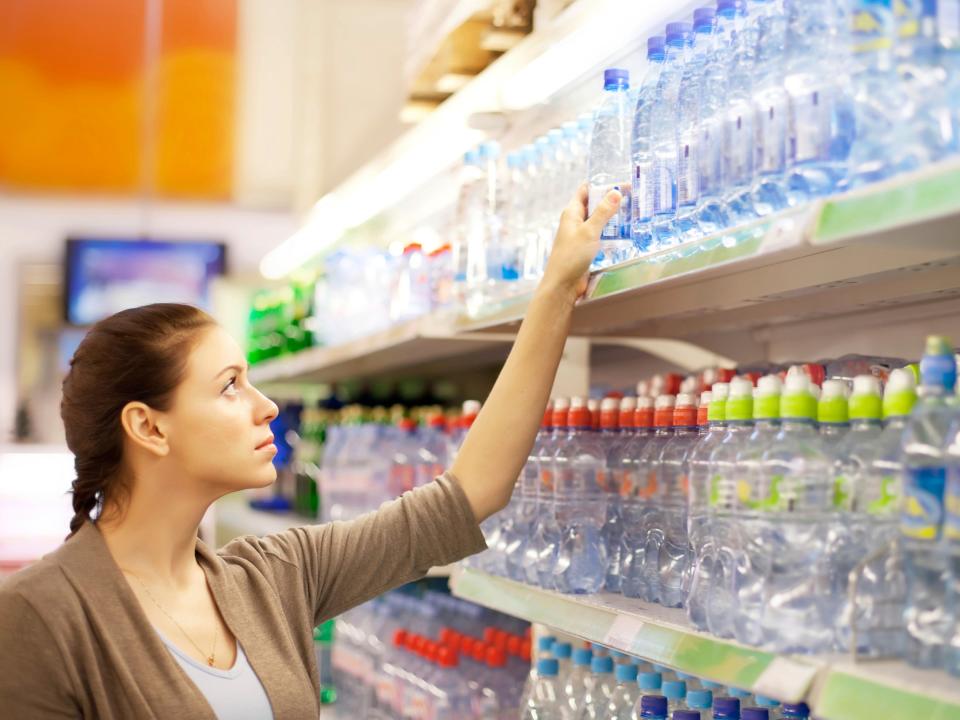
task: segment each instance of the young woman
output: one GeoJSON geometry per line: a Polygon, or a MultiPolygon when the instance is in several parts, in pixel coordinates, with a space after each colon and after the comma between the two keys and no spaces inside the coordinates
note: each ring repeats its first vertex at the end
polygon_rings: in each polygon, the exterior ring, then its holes
{"type": "Polygon", "coordinates": [[[243,351],[208,315],[186,305],[153,305],[122,312],[95,325],[78,348],[64,383],[61,413],[76,467],[71,535],[59,549],[0,585],[0,716],[13,719],[92,718],[125,720],[147,718],[293,719],[318,717],[319,684],[311,631],[317,624],[390,589],[420,577],[432,566],[455,561],[486,547],[477,524],[506,505],[536,433],[568,332],[573,304],[586,288],[586,270],[597,252],[599,233],[621,200],[612,192],[587,220],[583,189],[565,210],[548,266],[505,365],[452,468],[440,478],[354,521],[301,527],[266,537],[241,537],[216,552],[197,540],[197,526],[211,502],[232,491],[269,486],[275,479],[270,423],[278,408],[249,383],[243,351]]]}

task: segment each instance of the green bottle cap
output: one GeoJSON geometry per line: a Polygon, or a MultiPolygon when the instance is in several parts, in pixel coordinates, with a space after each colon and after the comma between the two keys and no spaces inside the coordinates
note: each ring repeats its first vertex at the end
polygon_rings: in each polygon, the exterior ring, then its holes
{"type": "Polygon", "coordinates": [[[909,416],[916,401],[916,375],[908,368],[894,370],[888,380],[883,400],[883,418],[909,416]]]}
{"type": "Polygon", "coordinates": [[[788,377],[784,393],[781,398],[780,409],[780,416],[785,419],[798,419],[817,420],[817,402],[811,393],[809,387],[809,382],[805,376],[797,375],[793,377],[788,377]]]}
{"type": "Polygon", "coordinates": [[[729,387],[728,383],[717,382],[712,385],[711,392],[711,401],[708,410],[708,422],[723,422],[726,418],[726,403],[729,392],[729,387]]]}
{"type": "Polygon", "coordinates": [[[828,380],[823,383],[821,396],[817,408],[817,420],[821,423],[847,423],[849,419],[849,408],[844,385],[840,380],[828,380]]]}
{"type": "Polygon", "coordinates": [[[778,419],[780,415],[780,405],[782,390],[782,383],[779,377],[775,375],[767,375],[759,379],[754,398],[754,419],[761,420],[778,419]]]}
{"type": "Polygon", "coordinates": [[[753,419],[753,386],[750,381],[742,378],[734,378],[730,384],[730,393],[726,405],[726,420],[731,421],[749,421],[753,419]]]}
{"type": "Polygon", "coordinates": [[[854,378],[853,391],[849,399],[849,418],[854,419],[868,419],[877,420],[881,418],[882,412],[882,400],[879,380],[871,375],[861,375],[854,378]]]}

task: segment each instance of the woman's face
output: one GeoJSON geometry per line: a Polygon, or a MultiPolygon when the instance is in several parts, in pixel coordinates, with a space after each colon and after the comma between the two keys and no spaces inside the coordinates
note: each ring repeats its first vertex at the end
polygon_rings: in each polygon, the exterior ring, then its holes
{"type": "Polygon", "coordinates": [[[190,355],[183,380],[176,390],[171,408],[165,413],[170,452],[169,457],[188,478],[210,485],[223,492],[268,486],[276,480],[276,472],[272,460],[277,452],[269,424],[278,414],[278,406],[250,384],[247,374],[247,364],[241,348],[223,328],[215,326],[203,332],[190,355]]]}

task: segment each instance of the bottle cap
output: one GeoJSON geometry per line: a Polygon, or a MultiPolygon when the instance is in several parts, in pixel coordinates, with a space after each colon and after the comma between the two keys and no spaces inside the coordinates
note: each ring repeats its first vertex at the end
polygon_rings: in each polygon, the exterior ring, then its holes
{"type": "Polygon", "coordinates": [[[558,128],[554,128],[548,131],[547,136],[556,144],[562,140],[563,134],[562,130],[558,128]]]}
{"type": "Polygon", "coordinates": [[[779,377],[775,375],[767,375],[759,378],[754,394],[754,419],[776,419],[780,417],[780,398],[782,390],[782,383],[779,377]]]}
{"type": "Polygon", "coordinates": [[[593,123],[593,114],[590,112],[584,112],[579,115],[577,119],[577,125],[580,130],[588,130],[592,129],[593,123]]]}
{"type": "Polygon", "coordinates": [[[678,709],[674,711],[672,720],[701,720],[701,713],[696,709],[678,709]]]}
{"type": "Polygon", "coordinates": [[[673,425],[680,427],[691,427],[697,425],[697,409],[695,406],[695,396],[687,393],[682,393],[677,396],[673,419],[673,425]]]}
{"type": "Polygon", "coordinates": [[[552,652],[555,658],[559,660],[566,659],[570,659],[572,655],[572,645],[569,643],[556,642],[552,648],[552,652]]]}
{"type": "Polygon", "coordinates": [[[524,159],[522,151],[512,151],[507,154],[507,164],[509,168],[515,169],[521,166],[524,159]]]}
{"type": "Polygon", "coordinates": [[[714,699],[713,710],[715,720],[732,720],[740,717],[740,702],[739,698],[731,697],[719,697],[714,699]]]}
{"type": "Polygon", "coordinates": [[[849,421],[848,401],[846,394],[846,385],[841,380],[826,380],[822,385],[820,398],[818,404],[818,411],[817,416],[818,422],[823,423],[843,424],[849,421]]]}
{"type": "Polygon", "coordinates": [[[780,706],[780,702],[772,698],[760,695],[757,695],[755,699],[758,706],[763,707],[771,708],[775,708],[780,706]]]}
{"type": "Polygon", "coordinates": [[[666,25],[665,32],[666,40],[667,44],[673,44],[684,41],[692,32],[693,29],[691,24],[686,22],[671,22],[666,25]]]}
{"type": "Polygon", "coordinates": [[[647,41],[647,57],[659,55],[663,55],[665,50],[665,38],[662,36],[650,36],[647,41]]]}
{"type": "Polygon", "coordinates": [[[494,141],[487,141],[480,144],[479,149],[478,149],[480,158],[483,160],[492,160],[498,158],[500,154],[500,146],[498,142],[494,141]]]}
{"type": "Polygon", "coordinates": [[[448,668],[453,668],[458,666],[458,658],[451,648],[445,646],[441,646],[437,654],[438,663],[443,667],[448,668]]]}
{"type": "Polygon", "coordinates": [[[508,638],[507,647],[507,652],[513,656],[520,656],[523,640],[520,636],[512,635],[508,638]]]}
{"type": "Polygon", "coordinates": [[[793,704],[783,703],[781,710],[784,718],[808,718],[810,713],[809,706],[805,703],[799,703],[793,704]]]}
{"type": "Polygon", "coordinates": [[[609,656],[594,656],[591,662],[591,672],[597,674],[613,673],[614,664],[613,659],[609,656]]]}
{"type": "Polygon", "coordinates": [[[399,647],[404,646],[407,641],[407,634],[406,630],[402,629],[396,629],[393,635],[393,642],[394,646],[399,647]]]}
{"type": "Polygon", "coordinates": [[[743,0],[717,0],[717,13],[727,13],[736,12],[740,7],[743,0]]]}
{"type": "Polygon", "coordinates": [[[730,696],[742,699],[747,698],[752,694],[749,691],[735,687],[729,687],[728,692],[730,696]]]}
{"type": "Polygon", "coordinates": [[[634,414],[634,428],[648,428],[653,426],[654,414],[654,403],[651,397],[638,397],[636,410],[634,414]]]}
{"type": "Polygon", "coordinates": [[[693,20],[693,27],[694,31],[697,31],[711,28],[715,17],[716,12],[714,8],[706,7],[702,7],[694,9],[693,20]]]}
{"type": "Polygon", "coordinates": [[[495,668],[503,668],[506,664],[506,655],[500,648],[494,647],[488,647],[485,655],[485,659],[487,666],[495,668]]]}
{"type": "Polygon", "coordinates": [[[686,702],[689,707],[697,709],[711,709],[713,702],[713,693],[709,690],[692,690],[687,693],[686,702]]]}
{"type": "Polygon", "coordinates": [[[633,664],[616,664],[615,677],[618,682],[634,682],[637,680],[638,670],[637,666],[633,664]]]}
{"type": "Polygon", "coordinates": [[[529,664],[531,660],[532,654],[532,644],[530,640],[524,640],[521,645],[520,652],[520,658],[525,662],[529,664]]]}
{"type": "Polygon", "coordinates": [[[799,373],[792,375],[788,374],[780,405],[780,414],[782,418],[802,419],[813,420],[817,417],[817,403],[811,392],[811,385],[809,379],[804,375],[799,373]]]}
{"type": "Polygon", "coordinates": [[[617,422],[621,428],[634,428],[635,413],[637,405],[637,398],[634,396],[626,396],[620,400],[618,416],[617,422]]]}
{"type": "Polygon", "coordinates": [[[574,650],[572,658],[574,666],[589,666],[591,663],[593,658],[592,651],[587,648],[578,648],[574,650]]]}
{"type": "Polygon", "coordinates": [[[912,371],[905,369],[894,369],[888,379],[883,400],[883,418],[896,417],[905,417],[910,414],[916,401],[916,378],[912,371]]]}
{"type": "Polygon", "coordinates": [[[614,85],[627,85],[629,82],[629,70],[618,68],[609,68],[604,71],[604,87],[614,85]]]}
{"type": "Polygon", "coordinates": [[[559,669],[558,661],[554,658],[540,658],[537,663],[537,675],[550,677],[558,675],[559,669]]]}
{"type": "Polygon", "coordinates": [[[601,403],[600,412],[600,424],[603,429],[617,429],[619,426],[620,401],[615,398],[604,398],[601,403]]]}
{"type": "Polygon", "coordinates": [[[719,683],[713,681],[705,680],[701,680],[702,687],[715,691],[723,689],[723,685],[719,683]]]}
{"type": "Polygon", "coordinates": [[[538,652],[550,652],[553,646],[557,641],[556,636],[544,636],[538,639],[538,652]]]}
{"type": "Polygon", "coordinates": [[[871,375],[859,375],[854,378],[852,394],[849,399],[849,418],[854,419],[880,419],[882,415],[882,409],[881,388],[879,379],[871,375]]]}
{"type": "Polygon", "coordinates": [[[729,384],[729,395],[726,402],[725,417],[726,421],[748,421],[753,419],[753,386],[750,381],[736,376],[729,384]]]}
{"type": "Polygon", "coordinates": [[[661,689],[662,681],[662,676],[660,672],[645,672],[639,674],[637,678],[637,682],[639,689],[648,691],[661,689]]]}
{"type": "Polygon", "coordinates": [[[641,699],[641,712],[654,717],[662,717],[666,715],[667,711],[667,698],[661,695],[644,695],[641,699]]]}
{"type": "Polygon", "coordinates": [[[952,392],[956,383],[957,375],[956,361],[950,340],[943,336],[929,336],[927,339],[925,353],[920,363],[920,374],[921,384],[925,386],[939,386],[952,392]]]}
{"type": "Polygon", "coordinates": [[[661,395],[656,398],[655,405],[654,425],[657,427],[669,427],[672,425],[675,402],[675,397],[672,395],[661,395]]]}
{"type": "Polygon", "coordinates": [[[709,420],[709,408],[712,397],[712,391],[702,391],[700,397],[700,401],[697,413],[697,424],[701,426],[708,424],[709,420]]]}
{"type": "Polygon", "coordinates": [[[669,699],[674,700],[681,700],[686,697],[687,691],[686,682],[681,680],[675,681],[667,681],[662,683],[662,694],[669,699]]]}
{"type": "Polygon", "coordinates": [[[578,133],[578,126],[577,122],[572,121],[568,121],[561,124],[561,130],[565,138],[574,138],[578,133]]]}
{"type": "Polygon", "coordinates": [[[712,396],[708,413],[708,418],[709,422],[723,422],[726,418],[726,403],[729,393],[729,384],[725,382],[717,382],[712,385],[711,392],[712,396]]]}
{"type": "Polygon", "coordinates": [[[765,707],[749,707],[743,709],[741,713],[741,720],[769,720],[769,710],[765,707]]]}

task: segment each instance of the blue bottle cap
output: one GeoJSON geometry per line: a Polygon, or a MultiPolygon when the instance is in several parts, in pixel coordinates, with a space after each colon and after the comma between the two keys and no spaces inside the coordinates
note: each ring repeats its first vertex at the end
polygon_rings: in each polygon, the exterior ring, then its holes
{"type": "Polygon", "coordinates": [[[715,720],[738,720],[740,715],[740,699],[733,697],[719,697],[714,699],[713,710],[715,720]]]}
{"type": "Polygon", "coordinates": [[[647,58],[658,55],[662,56],[664,54],[665,46],[665,40],[664,36],[653,36],[648,38],[647,43],[647,58]]]}
{"type": "Polygon", "coordinates": [[[743,699],[749,697],[752,693],[749,691],[734,687],[728,687],[728,694],[732,697],[743,699]]]}
{"type": "Polygon", "coordinates": [[[559,671],[559,664],[557,660],[553,658],[540,658],[537,663],[537,673],[542,676],[557,676],[559,671]]]}
{"type": "Polygon", "coordinates": [[[809,706],[805,703],[788,704],[786,703],[782,705],[781,711],[784,718],[796,719],[798,720],[808,718],[810,713],[809,706]]]}
{"type": "Polygon", "coordinates": [[[572,645],[568,643],[555,642],[552,648],[552,652],[555,658],[559,659],[569,659],[572,655],[572,645]]]}
{"type": "Polygon", "coordinates": [[[688,36],[692,33],[692,24],[685,22],[673,22],[667,24],[665,31],[666,39],[667,44],[674,44],[685,41],[688,36]]]}
{"type": "Polygon", "coordinates": [[[593,657],[592,650],[585,648],[576,648],[573,653],[573,664],[576,666],[588,666],[591,664],[593,657]]]}
{"type": "Polygon", "coordinates": [[[612,673],[614,665],[612,657],[607,656],[599,656],[593,658],[591,662],[591,671],[594,673],[612,673]]]}
{"type": "Polygon", "coordinates": [[[957,367],[952,345],[947,338],[940,336],[931,336],[927,338],[925,353],[920,362],[920,375],[921,385],[928,386],[940,386],[952,392],[957,378],[957,367]]]}
{"type": "Polygon", "coordinates": [[[563,136],[563,131],[558,128],[554,128],[547,132],[548,137],[552,139],[555,143],[560,141],[563,136]]]}
{"type": "Polygon", "coordinates": [[[713,704],[713,693],[709,690],[691,690],[687,695],[686,702],[689,707],[699,709],[710,709],[713,704]]]}
{"type": "Polygon", "coordinates": [[[769,720],[769,710],[764,707],[749,707],[743,709],[741,713],[741,720],[769,720]]]}
{"type": "Polygon", "coordinates": [[[733,14],[742,9],[742,0],[717,0],[717,12],[719,13],[728,15],[733,14]]]}
{"type": "Polygon", "coordinates": [[[512,168],[516,168],[520,167],[523,162],[523,154],[519,151],[513,151],[507,154],[507,163],[508,167],[512,168]]]}
{"type": "Polygon", "coordinates": [[[773,708],[779,707],[780,702],[772,698],[764,696],[758,695],[755,699],[758,706],[762,707],[773,708]]]}
{"type": "Polygon", "coordinates": [[[578,132],[578,122],[569,121],[565,122],[561,125],[562,134],[563,132],[564,137],[571,138],[576,136],[578,132]]]}
{"type": "Polygon", "coordinates": [[[642,690],[660,690],[662,683],[662,675],[658,672],[646,672],[644,673],[640,673],[637,678],[638,687],[642,690]]]}
{"type": "Polygon", "coordinates": [[[637,680],[638,672],[637,666],[632,664],[617,664],[615,672],[615,677],[618,682],[633,682],[637,680]]]}
{"type": "Polygon", "coordinates": [[[662,694],[669,699],[674,700],[682,700],[687,695],[687,690],[685,681],[671,681],[663,682],[662,687],[662,694]]]}
{"type": "Polygon", "coordinates": [[[470,150],[464,153],[464,164],[469,165],[477,164],[479,160],[479,154],[474,150],[470,150]]]}
{"type": "Polygon", "coordinates": [[[537,147],[532,144],[524,145],[523,154],[525,159],[527,163],[536,163],[539,159],[539,151],[537,147]]]}
{"type": "Polygon", "coordinates": [[[701,713],[695,709],[678,709],[674,711],[673,720],[701,720],[701,713]]]}
{"type": "Polygon", "coordinates": [[[604,71],[604,87],[614,85],[627,85],[629,82],[629,70],[618,68],[609,68],[604,71]]]}
{"type": "Polygon", "coordinates": [[[642,717],[664,717],[667,712],[667,698],[660,695],[646,695],[641,698],[641,709],[642,717]]]}
{"type": "Polygon", "coordinates": [[[486,141],[479,146],[479,154],[481,159],[496,159],[500,154],[500,145],[495,141],[486,141]]]}
{"type": "Polygon", "coordinates": [[[543,636],[538,641],[538,650],[542,652],[549,652],[556,641],[556,637],[552,636],[543,636]]]}
{"type": "Polygon", "coordinates": [[[706,7],[702,7],[694,10],[693,19],[693,27],[694,31],[698,31],[711,28],[714,20],[716,12],[714,8],[706,7]]]}
{"type": "Polygon", "coordinates": [[[715,691],[723,689],[723,685],[719,683],[707,680],[702,680],[701,683],[705,688],[715,691]]]}
{"type": "Polygon", "coordinates": [[[593,123],[593,117],[592,113],[582,113],[579,117],[578,115],[577,124],[578,128],[582,130],[588,130],[592,129],[593,123]]]}

